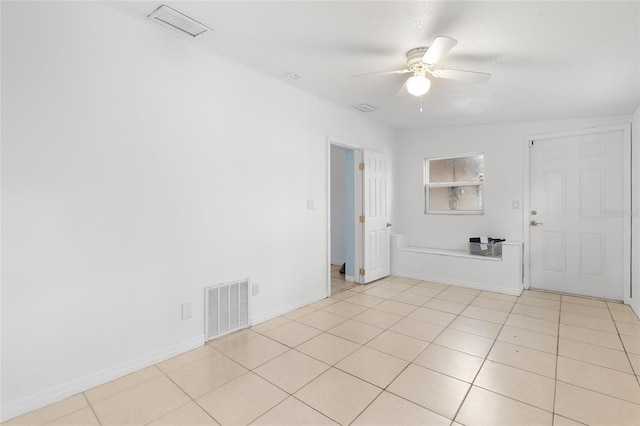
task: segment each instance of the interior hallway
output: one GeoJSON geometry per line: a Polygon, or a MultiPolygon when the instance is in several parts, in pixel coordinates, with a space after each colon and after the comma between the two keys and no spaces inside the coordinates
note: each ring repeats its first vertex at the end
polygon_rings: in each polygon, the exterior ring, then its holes
{"type": "Polygon", "coordinates": [[[353,282],[349,282],[345,280],[345,274],[341,274],[339,271],[341,266],[339,265],[331,265],[331,292],[332,296],[339,292],[355,287],[357,285],[353,282]]]}

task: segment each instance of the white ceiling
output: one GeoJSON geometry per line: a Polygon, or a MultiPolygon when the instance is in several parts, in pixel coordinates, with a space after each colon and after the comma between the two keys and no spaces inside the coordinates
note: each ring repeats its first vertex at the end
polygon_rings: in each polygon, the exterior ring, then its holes
{"type": "Polygon", "coordinates": [[[378,111],[367,113],[369,117],[396,128],[543,120],[633,113],[640,100],[640,1],[330,1],[140,1],[118,1],[108,5],[142,19],[164,3],[213,28],[213,32],[189,41],[202,44],[205,48],[344,107],[364,103],[377,107],[378,111]],[[432,90],[423,98],[423,113],[419,111],[419,98],[397,93],[409,75],[389,75],[352,78],[354,74],[403,68],[406,64],[406,52],[414,47],[427,46],[439,35],[454,37],[459,43],[437,65],[442,68],[464,69],[492,73],[491,81],[480,85],[433,78],[432,90]],[[292,80],[285,76],[291,72],[301,75],[302,79],[292,80]]]}

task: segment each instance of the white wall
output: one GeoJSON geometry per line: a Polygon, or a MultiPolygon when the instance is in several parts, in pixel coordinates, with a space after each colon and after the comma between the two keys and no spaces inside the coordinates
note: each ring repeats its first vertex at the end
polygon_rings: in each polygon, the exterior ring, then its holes
{"type": "Polygon", "coordinates": [[[494,125],[447,127],[407,130],[400,133],[398,148],[395,152],[394,183],[395,211],[394,234],[406,234],[409,245],[466,251],[468,237],[484,235],[505,238],[510,241],[523,241],[523,212],[524,152],[526,139],[531,135],[575,130],[604,125],[630,123],[630,116],[494,125]],[[473,152],[485,152],[485,215],[424,215],[423,167],[424,158],[463,154],[473,152]],[[512,209],[512,200],[519,200],[521,209],[512,209]]]}
{"type": "Polygon", "coordinates": [[[640,105],[633,114],[632,123],[632,297],[630,304],[640,318],[640,105]]]}
{"type": "Polygon", "coordinates": [[[343,148],[331,145],[330,163],[331,165],[330,175],[331,184],[331,263],[335,265],[342,265],[346,259],[346,163],[346,154],[343,148]]]}
{"type": "Polygon", "coordinates": [[[358,112],[335,106],[210,53],[152,23],[133,19],[96,2],[2,2],[2,412],[5,419],[103,382],[203,343],[203,286],[249,277],[260,284],[261,294],[253,299],[253,321],[259,321],[327,295],[327,189],[328,134],[391,154],[389,148],[396,132],[371,122],[358,112]],[[193,302],[193,319],[180,321],[180,304],[193,302]],[[307,198],[315,199],[315,210],[307,210],[307,198]]]}

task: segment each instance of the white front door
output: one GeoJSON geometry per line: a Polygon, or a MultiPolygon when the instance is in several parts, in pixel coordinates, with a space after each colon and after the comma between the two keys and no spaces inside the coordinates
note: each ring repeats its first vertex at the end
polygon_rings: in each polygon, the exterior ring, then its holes
{"type": "Polygon", "coordinates": [[[365,284],[390,275],[390,229],[388,205],[388,197],[390,170],[387,159],[380,153],[363,150],[363,157],[363,219],[363,265],[360,271],[361,283],[365,284]]]}
{"type": "Polygon", "coordinates": [[[530,208],[529,221],[530,243],[530,287],[582,295],[618,300],[623,298],[625,240],[625,175],[624,154],[625,132],[621,130],[595,131],[592,133],[547,139],[534,140],[530,144],[530,208]]]}

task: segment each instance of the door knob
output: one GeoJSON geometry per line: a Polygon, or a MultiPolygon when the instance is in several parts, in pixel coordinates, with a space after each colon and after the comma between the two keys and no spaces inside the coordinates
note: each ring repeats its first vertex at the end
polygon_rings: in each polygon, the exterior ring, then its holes
{"type": "Polygon", "coordinates": [[[531,226],[536,226],[543,225],[543,223],[538,222],[534,220],[533,219],[530,223],[531,226]]]}
{"type": "Polygon", "coordinates": [[[391,227],[393,225],[391,223],[387,223],[386,225],[387,227],[391,227]]]}

